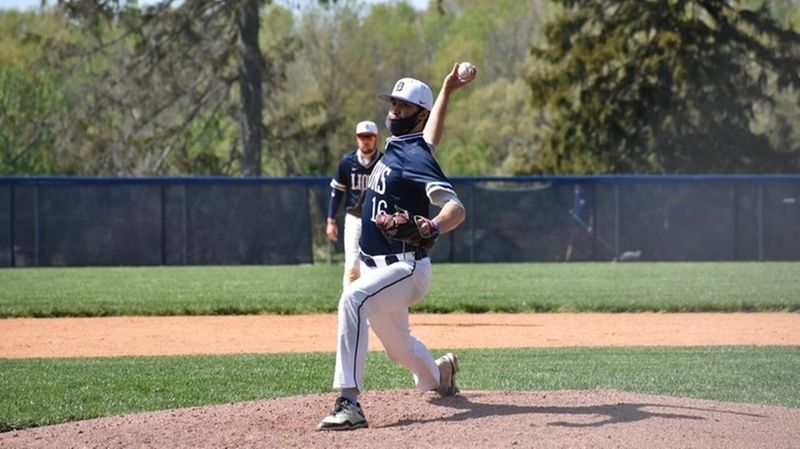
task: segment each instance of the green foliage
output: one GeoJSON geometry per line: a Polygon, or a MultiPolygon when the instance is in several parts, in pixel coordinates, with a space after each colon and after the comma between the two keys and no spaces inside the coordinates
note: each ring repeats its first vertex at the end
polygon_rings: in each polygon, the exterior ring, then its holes
{"type": "Polygon", "coordinates": [[[58,170],[60,166],[59,160],[52,148],[58,132],[56,127],[52,126],[52,118],[67,111],[67,96],[62,81],[52,72],[41,70],[39,62],[43,56],[43,39],[52,40],[62,37],[58,31],[48,32],[64,24],[58,18],[48,14],[19,13],[13,12],[0,13],[0,174],[27,174],[50,173],[58,170]]]}
{"type": "MultiPolygon", "coordinates": [[[[436,154],[448,175],[493,174],[713,171],[717,172],[796,171],[800,142],[800,91],[797,87],[797,32],[800,7],[795,0],[725,2],[721,0],[595,1],[440,0],[422,12],[403,2],[366,4],[360,0],[277,2],[260,0],[263,116],[261,172],[269,175],[332,174],[341,155],[355,147],[353,126],[364,118],[382,124],[388,106],[375,98],[402,76],[422,78],[437,93],[446,72],[457,62],[468,60],[478,64],[478,79],[452,97],[444,136],[436,154]]],[[[59,0],[37,13],[0,12],[0,69],[4,74],[3,98],[7,107],[3,121],[2,173],[99,174],[240,174],[243,149],[241,127],[243,96],[238,88],[239,66],[234,2],[194,1],[168,7],[162,1],[139,7],[136,2],[59,0]]]]}
{"type": "Polygon", "coordinates": [[[253,78],[270,85],[279,83],[279,71],[267,71],[263,77],[249,71],[255,66],[257,73],[263,64],[259,53],[243,62],[242,54],[251,50],[252,43],[237,46],[237,40],[254,34],[252,26],[246,31],[238,17],[248,17],[247,7],[258,13],[258,1],[236,2],[192,1],[174,7],[166,1],[139,8],[136,2],[91,2],[59,0],[51,11],[60,18],[67,35],[54,39],[52,29],[38,33],[43,56],[38,62],[42,69],[60,79],[71,106],[50,120],[49,126],[59,130],[51,147],[59,156],[60,166],[51,168],[51,173],[138,175],[194,173],[204,174],[249,173],[259,155],[260,139],[250,137],[255,133],[241,133],[237,125],[241,122],[251,129],[260,130],[260,126],[251,126],[252,117],[261,113],[255,100],[255,108],[246,107],[252,97],[237,96],[239,86],[251,86],[253,78]]]}
{"type": "Polygon", "coordinates": [[[472,2],[457,2],[459,6],[450,12],[435,60],[435,76],[440,76],[451,68],[454,61],[469,60],[477,65],[479,73],[477,80],[453,96],[450,104],[444,137],[437,155],[447,173],[465,175],[526,173],[521,162],[537,152],[539,145],[540,113],[531,107],[529,90],[523,81],[529,62],[529,47],[539,40],[551,9],[548,2],[490,1],[472,2]]]}
{"type": "Polygon", "coordinates": [[[167,164],[175,174],[188,173],[199,175],[220,175],[234,173],[233,166],[237,158],[237,147],[234,143],[238,138],[238,124],[229,116],[211,112],[204,112],[188,124],[185,131],[187,145],[179,147],[170,155],[167,164]]]}
{"type": "Polygon", "coordinates": [[[503,77],[493,83],[481,84],[471,87],[471,91],[454,96],[448,114],[445,137],[436,156],[443,166],[460,174],[473,175],[526,173],[524,168],[529,160],[534,159],[539,143],[539,130],[536,125],[538,112],[530,106],[528,86],[520,79],[512,81],[503,77]],[[475,110],[475,106],[480,108],[479,112],[475,110]]]}
{"type": "MultiPolygon", "coordinates": [[[[459,312],[627,312],[772,311],[800,311],[800,263],[743,263],[519,264],[440,264],[434,266],[434,282],[426,298],[412,309],[418,312],[444,313],[459,312]]],[[[246,267],[39,268],[0,270],[0,317],[108,316],[113,315],[203,315],[271,313],[290,314],[335,312],[341,287],[341,264],[333,265],[246,267]]]]}
{"type": "Polygon", "coordinates": [[[17,66],[0,67],[0,174],[33,174],[53,172],[59,165],[51,149],[55,140],[54,132],[47,125],[52,115],[65,111],[65,100],[58,81],[44,74],[40,75],[17,66]]]}
{"type": "Polygon", "coordinates": [[[543,148],[530,169],[556,173],[627,172],[743,172],[798,171],[800,147],[773,147],[766,136],[752,131],[756,107],[772,104],[785,90],[800,87],[800,35],[777,25],[765,9],[749,10],[724,0],[617,1],[564,0],[565,14],[547,28],[548,46],[534,49],[535,56],[549,65],[529,77],[535,105],[546,108],[548,128],[543,148]]]}
{"type": "MultiPolygon", "coordinates": [[[[4,393],[0,398],[0,432],[118,414],[238,402],[267,398],[329,392],[333,353],[299,354],[63,359],[0,360],[0,388],[4,393]]],[[[461,368],[460,385],[463,390],[540,391],[610,389],[641,393],[740,402],[800,407],[800,395],[796,386],[800,380],[800,350],[796,347],[689,347],[685,348],[599,348],[459,350],[461,368]]],[[[367,355],[367,390],[412,389],[413,383],[408,373],[381,353],[372,352],[367,355]]]]}

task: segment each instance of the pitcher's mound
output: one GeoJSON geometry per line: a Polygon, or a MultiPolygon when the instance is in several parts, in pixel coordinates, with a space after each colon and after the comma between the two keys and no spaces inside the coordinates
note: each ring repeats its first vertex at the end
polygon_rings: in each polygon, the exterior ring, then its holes
{"type": "Polygon", "coordinates": [[[0,447],[29,448],[73,447],[78,448],[389,448],[505,448],[513,447],[566,448],[584,447],[591,448],[786,448],[797,447],[800,440],[800,409],[635,394],[610,390],[527,392],[464,392],[461,396],[445,398],[409,391],[366,392],[360,399],[370,424],[370,428],[344,432],[320,432],[313,430],[320,419],[331,410],[335,397],[331,394],[286,398],[110,417],[0,434],[0,447]]]}

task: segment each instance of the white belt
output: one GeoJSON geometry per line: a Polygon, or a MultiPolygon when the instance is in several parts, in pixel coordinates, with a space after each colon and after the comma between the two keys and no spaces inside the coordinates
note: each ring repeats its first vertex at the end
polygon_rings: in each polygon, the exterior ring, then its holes
{"type": "Polygon", "coordinates": [[[427,253],[424,251],[411,251],[403,253],[373,256],[368,255],[360,251],[360,258],[367,266],[374,267],[385,267],[402,260],[419,260],[427,257],[427,253]]]}

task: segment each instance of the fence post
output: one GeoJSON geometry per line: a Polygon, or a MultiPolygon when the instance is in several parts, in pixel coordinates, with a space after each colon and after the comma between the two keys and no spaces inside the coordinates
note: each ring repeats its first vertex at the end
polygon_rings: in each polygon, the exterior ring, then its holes
{"type": "Polygon", "coordinates": [[[160,212],[161,236],[161,265],[163,266],[167,265],[166,243],[166,187],[162,179],[160,182],[160,202],[161,208],[160,212]]]}
{"type": "Polygon", "coordinates": [[[758,194],[757,217],[758,241],[758,260],[763,262],[763,183],[758,181],[758,194]]]}
{"type": "Polygon", "coordinates": [[[472,217],[470,221],[470,262],[475,262],[475,213],[474,211],[476,183],[474,179],[471,181],[470,209],[472,212],[472,217]]]}
{"type": "Polygon", "coordinates": [[[15,190],[15,183],[13,180],[10,184],[10,211],[9,215],[10,219],[9,227],[10,237],[10,244],[9,248],[10,252],[10,267],[16,267],[15,258],[15,190]]]}
{"type": "Polygon", "coordinates": [[[739,228],[738,224],[739,220],[739,190],[738,186],[734,181],[733,186],[733,202],[732,206],[733,224],[733,234],[734,260],[740,260],[739,228]]]}
{"type": "Polygon", "coordinates": [[[35,182],[34,197],[34,266],[39,266],[40,226],[39,200],[40,186],[39,181],[35,182]]]}
{"type": "Polygon", "coordinates": [[[619,240],[620,232],[620,218],[619,195],[619,185],[616,181],[614,184],[614,252],[613,257],[618,257],[620,253],[620,244],[619,240]]]}
{"type": "Polygon", "coordinates": [[[187,199],[186,184],[185,180],[181,183],[182,199],[182,263],[184,266],[187,265],[187,259],[188,223],[188,208],[187,199]]]}

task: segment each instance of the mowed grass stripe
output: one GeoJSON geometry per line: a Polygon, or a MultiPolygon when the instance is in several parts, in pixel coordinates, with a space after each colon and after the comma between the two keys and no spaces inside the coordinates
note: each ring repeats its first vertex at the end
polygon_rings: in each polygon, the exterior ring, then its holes
{"type": "MultiPolygon", "coordinates": [[[[419,312],[599,312],[800,311],[800,262],[726,262],[716,263],[434,264],[434,281],[427,297],[412,310],[419,312]]],[[[216,315],[334,313],[341,289],[341,265],[307,265],[301,266],[46,268],[0,269],[0,317],[38,317],[136,315],[216,315]]]]}
{"type": "MultiPolygon", "coordinates": [[[[329,392],[334,358],[332,353],[161,357],[123,357],[117,358],[0,360],[0,431],[4,431],[118,414],[235,402],[285,396],[329,392]]],[[[516,349],[500,350],[458,350],[460,365],[459,384],[465,390],[553,391],[558,390],[615,389],[632,392],[750,403],[800,407],[800,347],[729,347],[516,349]]],[[[366,390],[412,389],[413,383],[407,371],[388,360],[384,353],[372,352],[368,354],[366,390]]]]}

